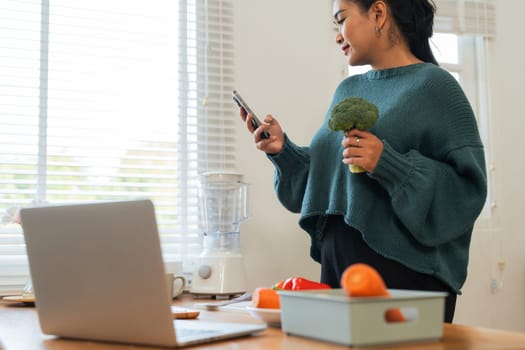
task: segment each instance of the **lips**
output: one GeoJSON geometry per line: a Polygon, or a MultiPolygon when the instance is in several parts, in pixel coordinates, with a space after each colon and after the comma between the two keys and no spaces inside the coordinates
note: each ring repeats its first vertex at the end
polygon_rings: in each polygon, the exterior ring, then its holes
{"type": "Polygon", "coordinates": [[[344,44],[341,48],[343,51],[345,55],[347,55],[349,50],[350,50],[350,45],[348,44],[344,44]]]}

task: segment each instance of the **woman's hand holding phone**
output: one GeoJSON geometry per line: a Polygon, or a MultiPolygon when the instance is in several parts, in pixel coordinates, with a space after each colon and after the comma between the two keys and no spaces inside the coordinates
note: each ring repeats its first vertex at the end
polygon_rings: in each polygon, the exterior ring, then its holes
{"type": "MultiPolygon", "coordinates": [[[[244,100],[236,90],[234,90],[232,94],[233,99],[241,109],[243,109],[246,115],[252,115],[249,119],[250,124],[254,127],[252,131],[257,130],[262,123],[244,100]]],[[[266,131],[264,131],[261,136],[266,139],[270,136],[266,131]]]]}
{"type": "Polygon", "coordinates": [[[240,106],[240,115],[242,119],[246,124],[249,131],[253,134],[256,146],[260,150],[268,154],[276,154],[282,151],[285,139],[284,134],[277,120],[270,115],[267,115],[263,123],[255,115],[235,90],[233,96],[234,101],[240,106]]]}

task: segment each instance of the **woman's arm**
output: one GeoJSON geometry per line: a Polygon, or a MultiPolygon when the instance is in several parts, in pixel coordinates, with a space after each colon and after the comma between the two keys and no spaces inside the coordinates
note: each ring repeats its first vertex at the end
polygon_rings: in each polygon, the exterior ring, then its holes
{"type": "Polygon", "coordinates": [[[299,213],[301,209],[307,182],[309,171],[310,162],[309,147],[298,147],[286,137],[283,149],[280,153],[273,155],[267,155],[275,166],[274,179],[274,187],[278,198],[285,208],[295,213],[299,213]]]}
{"type": "Polygon", "coordinates": [[[439,161],[426,157],[417,151],[412,150],[405,154],[397,153],[385,140],[383,153],[380,161],[370,177],[375,179],[388,191],[391,198],[391,204],[395,214],[417,241],[424,245],[431,246],[436,246],[455,239],[471,229],[485,202],[487,190],[485,165],[483,148],[479,146],[466,146],[451,150],[443,161],[439,161]]]}

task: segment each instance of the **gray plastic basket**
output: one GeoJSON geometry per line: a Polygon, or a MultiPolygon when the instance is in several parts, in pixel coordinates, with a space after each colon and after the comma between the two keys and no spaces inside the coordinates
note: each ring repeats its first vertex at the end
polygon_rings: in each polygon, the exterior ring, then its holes
{"type": "Polygon", "coordinates": [[[350,346],[357,346],[420,341],[432,341],[441,338],[443,333],[444,299],[447,294],[443,292],[434,292],[399,290],[390,290],[391,297],[374,297],[358,298],[348,297],[342,289],[299,291],[279,291],[281,307],[281,321],[282,329],[286,334],[297,335],[350,346]],[[403,322],[387,322],[385,318],[386,310],[400,308],[407,320],[403,322]]]}

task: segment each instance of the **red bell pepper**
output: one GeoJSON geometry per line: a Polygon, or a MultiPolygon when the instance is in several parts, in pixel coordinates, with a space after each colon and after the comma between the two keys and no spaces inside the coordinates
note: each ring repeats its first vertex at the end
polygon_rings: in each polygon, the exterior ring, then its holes
{"type": "Polygon", "coordinates": [[[291,290],[292,288],[292,282],[294,278],[288,278],[285,280],[281,280],[275,284],[273,285],[273,289],[278,290],[291,290]]]}
{"type": "Polygon", "coordinates": [[[279,282],[275,283],[272,287],[272,289],[277,290],[283,290],[284,288],[283,289],[283,285],[285,281],[286,280],[280,280],[279,282]]]}
{"type": "Polygon", "coordinates": [[[292,290],[307,290],[326,289],[330,289],[332,288],[328,285],[323,283],[312,281],[301,277],[297,277],[293,279],[292,286],[292,290]]]}
{"type": "Polygon", "coordinates": [[[291,277],[280,281],[274,285],[274,289],[289,290],[305,290],[326,289],[332,289],[329,285],[322,283],[317,282],[300,277],[291,277]]]}

